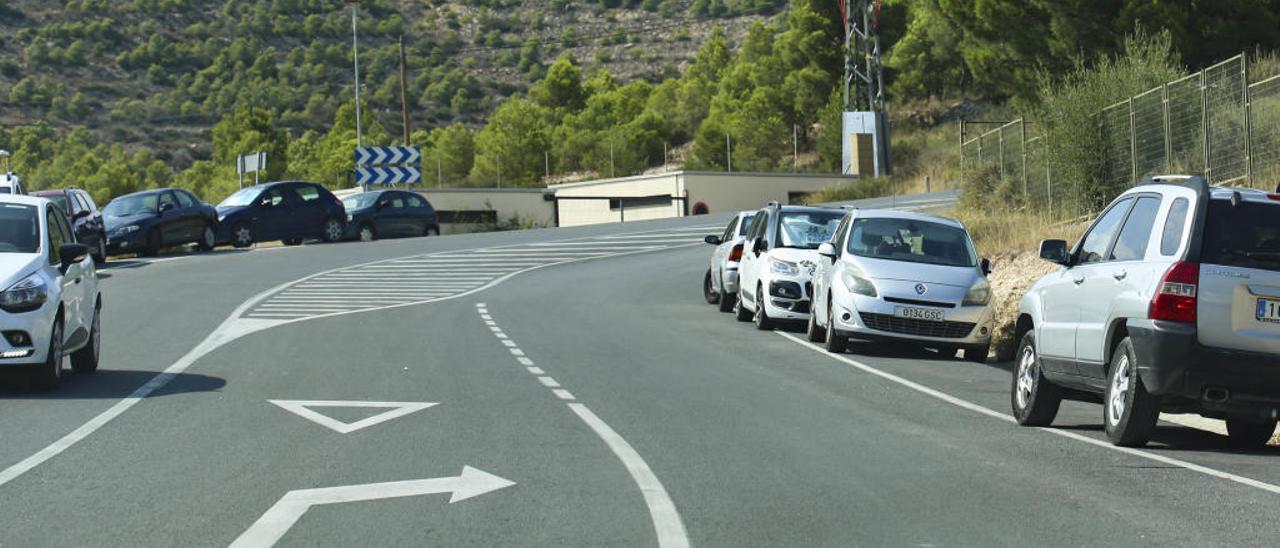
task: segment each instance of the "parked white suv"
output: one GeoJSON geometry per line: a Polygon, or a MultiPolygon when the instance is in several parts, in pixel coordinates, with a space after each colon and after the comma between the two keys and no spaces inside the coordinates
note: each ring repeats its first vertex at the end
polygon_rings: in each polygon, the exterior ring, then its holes
{"type": "Polygon", "coordinates": [[[99,362],[101,297],[94,264],[87,247],[77,242],[63,211],[47,199],[18,195],[0,195],[0,287],[4,288],[0,293],[0,368],[25,368],[35,389],[47,390],[55,389],[61,380],[64,357],[70,353],[73,370],[88,373],[96,371],[99,362]]]}
{"type": "Polygon", "coordinates": [[[1242,446],[1266,444],[1275,430],[1280,402],[1280,195],[1247,189],[1210,188],[1200,176],[1167,176],[1148,179],[1121,195],[1104,211],[1071,251],[1061,239],[1041,242],[1040,256],[1063,267],[1039,280],[1021,300],[1017,331],[1021,342],[1012,381],[1011,404],[1019,424],[1042,426],[1051,423],[1063,398],[1094,399],[1102,395],[1106,435],[1117,445],[1142,446],[1152,437],[1160,411],[1190,413],[1225,420],[1231,443],[1242,446]]]}
{"type": "Polygon", "coordinates": [[[811,279],[819,259],[816,247],[830,240],[836,226],[845,215],[845,211],[838,209],[798,206],[781,206],[775,202],[756,212],[744,243],[744,253],[739,266],[739,282],[736,315],[739,321],[754,320],[757,328],[764,330],[771,329],[775,320],[808,321],[812,290],[811,279]]]}

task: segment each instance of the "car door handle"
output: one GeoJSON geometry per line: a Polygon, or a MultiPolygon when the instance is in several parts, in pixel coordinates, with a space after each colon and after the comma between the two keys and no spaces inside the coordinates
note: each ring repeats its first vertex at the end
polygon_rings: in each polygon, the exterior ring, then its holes
{"type": "Polygon", "coordinates": [[[1117,280],[1118,281],[1124,280],[1127,276],[1127,272],[1125,271],[1119,271],[1114,273],[1113,274],[1113,278],[1117,280]]]}
{"type": "Polygon", "coordinates": [[[1079,285],[1083,284],[1085,280],[1086,279],[1083,276],[1074,278],[1073,279],[1074,284],[1079,285]]]}

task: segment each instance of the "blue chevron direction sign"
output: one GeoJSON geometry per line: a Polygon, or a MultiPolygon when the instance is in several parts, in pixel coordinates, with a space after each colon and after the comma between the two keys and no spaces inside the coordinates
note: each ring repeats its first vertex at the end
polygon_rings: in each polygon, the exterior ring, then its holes
{"type": "Polygon", "coordinates": [[[421,170],[416,167],[359,167],[356,171],[356,184],[361,185],[418,184],[421,180],[421,170]]]}
{"type": "Polygon", "coordinates": [[[420,159],[420,151],[419,147],[406,146],[408,147],[364,147],[355,149],[355,162],[357,166],[369,166],[403,164],[418,164],[420,159]]]}

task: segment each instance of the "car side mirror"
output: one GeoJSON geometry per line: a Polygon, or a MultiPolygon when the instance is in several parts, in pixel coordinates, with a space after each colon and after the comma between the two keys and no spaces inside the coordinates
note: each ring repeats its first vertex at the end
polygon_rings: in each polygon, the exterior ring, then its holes
{"type": "Polygon", "coordinates": [[[379,202],[375,205],[377,210],[381,210],[389,206],[389,202],[381,201],[383,202],[379,202]]]}
{"type": "Polygon", "coordinates": [[[1069,266],[1071,262],[1070,254],[1067,249],[1067,243],[1063,240],[1044,240],[1040,242],[1039,257],[1044,260],[1058,264],[1069,266]]]}
{"type": "Polygon", "coordinates": [[[765,251],[765,242],[763,238],[758,238],[753,241],[752,250],[753,253],[758,256],[761,252],[765,251]]]}
{"type": "Polygon", "coordinates": [[[82,219],[89,216],[91,212],[88,210],[81,210],[72,215],[72,221],[82,219]]]}
{"type": "Polygon", "coordinates": [[[986,258],[982,258],[980,262],[980,267],[982,272],[984,276],[991,274],[992,270],[992,264],[990,260],[986,258]]]}
{"type": "Polygon", "coordinates": [[[272,206],[272,202],[270,197],[266,197],[259,201],[259,206],[264,207],[270,207],[272,206]]]}
{"type": "Polygon", "coordinates": [[[163,203],[158,206],[158,212],[163,213],[173,209],[173,203],[163,203]]]}
{"type": "Polygon", "coordinates": [[[817,251],[820,256],[827,257],[833,260],[837,259],[837,251],[835,247],[832,243],[826,242],[828,243],[823,243],[818,246],[817,251]]]}
{"type": "Polygon", "coordinates": [[[709,235],[704,238],[704,242],[711,245],[719,245],[723,243],[719,236],[713,235],[709,235]]]}
{"type": "Polygon", "coordinates": [[[60,271],[64,273],[68,270],[70,266],[81,261],[88,255],[89,251],[88,247],[84,244],[78,243],[64,243],[59,248],[59,255],[61,259],[60,271]]]}

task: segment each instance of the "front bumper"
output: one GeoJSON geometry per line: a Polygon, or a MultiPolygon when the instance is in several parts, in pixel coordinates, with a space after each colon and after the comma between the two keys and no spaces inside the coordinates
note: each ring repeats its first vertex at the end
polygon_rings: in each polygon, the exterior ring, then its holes
{"type": "Polygon", "coordinates": [[[762,279],[762,284],[765,294],[757,297],[764,305],[767,316],[772,319],[786,321],[792,320],[799,321],[808,321],[810,316],[812,285],[809,276],[786,277],[775,275],[762,279]]]}
{"type": "Polygon", "coordinates": [[[107,238],[107,250],[108,254],[129,253],[139,251],[145,248],[145,236],[141,230],[138,230],[126,233],[108,233],[107,238]]]}
{"type": "Polygon", "coordinates": [[[956,302],[952,308],[926,306],[888,302],[882,296],[874,297],[851,293],[840,287],[833,296],[833,324],[837,334],[854,338],[901,340],[952,346],[989,344],[991,339],[993,316],[989,305],[963,306],[956,302]],[[938,308],[943,310],[944,321],[937,321],[901,318],[895,315],[899,306],[910,306],[924,308],[938,308]]]}
{"type": "Polygon", "coordinates": [[[0,370],[16,366],[42,363],[46,360],[52,332],[53,323],[57,310],[57,302],[53,300],[51,294],[51,299],[34,311],[19,313],[0,312],[0,332],[19,331],[26,333],[30,341],[28,345],[12,345],[7,337],[0,336],[0,370]]]}
{"type": "Polygon", "coordinates": [[[1196,401],[1202,410],[1224,414],[1251,413],[1261,408],[1280,408],[1280,355],[1238,351],[1204,346],[1199,343],[1196,326],[1188,323],[1130,319],[1127,323],[1127,331],[1133,345],[1139,374],[1145,388],[1154,395],[1178,397],[1196,401]],[[1219,397],[1206,398],[1206,392],[1219,397]]]}

